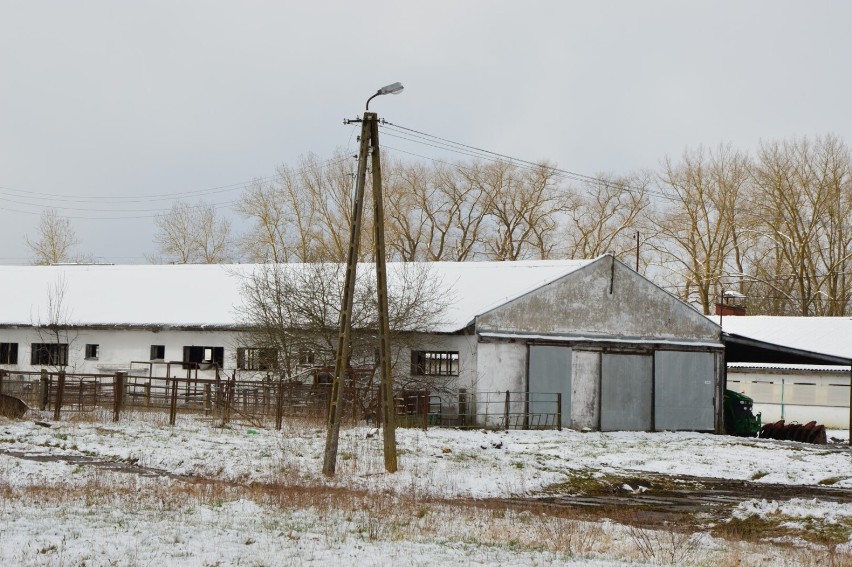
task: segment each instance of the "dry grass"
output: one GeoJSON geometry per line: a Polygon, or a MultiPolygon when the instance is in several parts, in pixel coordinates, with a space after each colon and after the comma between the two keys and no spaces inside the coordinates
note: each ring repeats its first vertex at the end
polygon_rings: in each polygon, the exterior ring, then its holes
{"type": "MultiPolygon", "coordinates": [[[[704,532],[671,525],[654,530],[632,525],[628,514],[622,522],[600,521],[565,508],[527,506],[522,508],[470,500],[456,501],[407,497],[393,494],[372,494],[367,491],[292,483],[280,484],[244,484],[204,481],[144,480],[128,475],[92,471],[87,483],[77,486],[43,486],[14,489],[7,486],[0,488],[0,495],[5,501],[20,500],[41,506],[78,502],[87,509],[120,508],[126,513],[149,514],[153,512],[185,513],[198,506],[218,507],[227,502],[249,500],[276,514],[310,510],[325,522],[318,527],[331,542],[355,536],[368,540],[390,542],[402,540],[428,543],[459,544],[508,550],[545,552],[555,559],[608,558],[657,564],[739,566],[764,564],[770,558],[773,565],[839,566],[852,564],[852,556],[837,552],[837,546],[812,546],[805,551],[790,544],[751,541],[751,536],[737,541],[732,532],[727,534],[733,541],[714,540],[704,532]]],[[[298,537],[299,527],[294,525],[290,537],[298,537]]]]}

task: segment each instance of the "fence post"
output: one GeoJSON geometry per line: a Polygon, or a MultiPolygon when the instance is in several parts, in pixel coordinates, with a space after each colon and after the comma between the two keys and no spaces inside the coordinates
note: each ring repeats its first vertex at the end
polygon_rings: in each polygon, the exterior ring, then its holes
{"type": "Polygon", "coordinates": [[[223,407],[224,401],[223,388],[223,384],[221,380],[217,375],[215,383],[216,387],[215,392],[215,403],[214,418],[223,416],[223,407]]]}
{"type": "Polygon", "coordinates": [[[504,417],[504,425],[506,430],[509,430],[509,424],[510,402],[510,393],[508,389],[505,393],[504,417]]]}
{"type": "Polygon", "coordinates": [[[64,392],[65,380],[66,375],[64,370],[60,370],[58,375],[58,379],[56,399],[56,403],[55,403],[53,420],[57,422],[60,418],[60,413],[63,402],[63,396],[64,392]]]}
{"type": "Polygon", "coordinates": [[[113,389],[113,422],[118,422],[120,417],[121,407],[121,397],[123,376],[121,372],[116,372],[114,376],[113,389]]]}
{"type": "Polygon", "coordinates": [[[280,431],[282,429],[283,419],[284,391],[284,384],[283,378],[277,382],[276,410],[276,430],[280,431]]]}
{"type": "Polygon", "coordinates": [[[423,430],[427,431],[428,427],[429,403],[429,394],[428,390],[424,392],[422,403],[423,417],[422,422],[423,430]]]}
{"type": "Polygon", "coordinates": [[[562,430],[562,392],[556,394],[557,396],[556,404],[557,406],[557,417],[556,415],[557,430],[560,431],[562,430]]]}
{"type": "Polygon", "coordinates": [[[49,386],[47,370],[42,368],[40,378],[40,386],[41,390],[40,395],[41,400],[40,403],[40,410],[42,411],[46,410],[49,402],[49,386]]]}
{"type": "Polygon", "coordinates": [[[204,405],[205,413],[210,412],[212,408],[211,384],[209,382],[204,384],[204,405]]]}
{"type": "Polygon", "coordinates": [[[227,382],[227,389],[225,399],[225,405],[223,413],[223,426],[228,423],[229,423],[232,403],[234,402],[235,390],[235,379],[233,378],[227,382]]]}
{"type": "Polygon", "coordinates": [[[460,388],[458,395],[458,409],[459,425],[463,427],[467,425],[468,409],[467,397],[465,388],[460,388]]]}
{"type": "Polygon", "coordinates": [[[169,424],[173,427],[176,423],[176,412],[178,392],[178,382],[176,377],[172,377],[172,384],[170,405],[169,418],[169,424]]]}
{"type": "Polygon", "coordinates": [[[0,370],[0,393],[2,393],[3,389],[4,377],[6,373],[6,371],[4,370],[0,370]]]}
{"type": "Polygon", "coordinates": [[[150,380],[143,385],[144,393],[144,404],[147,409],[150,406],[151,396],[151,384],[150,380]]]}

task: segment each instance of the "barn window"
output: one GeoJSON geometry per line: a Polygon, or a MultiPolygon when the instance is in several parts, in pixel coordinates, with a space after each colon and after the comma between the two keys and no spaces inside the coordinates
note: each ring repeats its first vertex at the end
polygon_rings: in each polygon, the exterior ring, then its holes
{"type": "Polygon", "coordinates": [[[31,366],[41,365],[66,366],[68,361],[68,343],[32,343],[31,348],[31,366]]]}
{"type": "MultiPolygon", "coordinates": [[[[224,347],[194,346],[185,346],[183,349],[183,361],[187,363],[195,363],[205,365],[216,365],[220,368],[223,368],[224,358],[224,347]]],[[[185,364],[183,368],[195,368],[197,364],[185,364]]]]}
{"type": "Polygon", "coordinates": [[[457,376],[459,373],[459,351],[411,351],[411,375],[457,376]]]}
{"type": "Polygon", "coordinates": [[[165,345],[151,345],[150,350],[150,360],[165,360],[165,345]]]}
{"type": "Polygon", "coordinates": [[[0,364],[18,364],[18,343],[0,343],[0,364]]]}
{"type": "Polygon", "coordinates": [[[314,366],[316,357],[315,352],[311,349],[303,348],[298,351],[298,364],[301,366],[314,366]]]}
{"type": "Polygon", "coordinates": [[[98,359],[99,353],[99,344],[85,344],[85,359],[98,359]]]}
{"type": "Polygon", "coordinates": [[[277,350],[273,348],[250,348],[242,347],[237,349],[237,368],[243,370],[272,370],[277,368],[277,350]]]}

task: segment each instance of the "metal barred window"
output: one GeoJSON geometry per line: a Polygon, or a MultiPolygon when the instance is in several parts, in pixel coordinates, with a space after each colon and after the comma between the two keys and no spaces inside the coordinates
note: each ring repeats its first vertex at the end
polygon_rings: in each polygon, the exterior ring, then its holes
{"type": "Polygon", "coordinates": [[[0,364],[18,364],[18,343],[0,343],[0,364]]]}
{"type": "Polygon", "coordinates": [[[66,366],[68,362],[68,343],[32,343],[31,348],[31,365],[35,366],[37,365],[66,366]]]}
{"type": "Polygon", "coordinates": [[[459,373],[459,351],[421,351],[411,351],[411,375],[438,376],[457,376],[459,373]]]}

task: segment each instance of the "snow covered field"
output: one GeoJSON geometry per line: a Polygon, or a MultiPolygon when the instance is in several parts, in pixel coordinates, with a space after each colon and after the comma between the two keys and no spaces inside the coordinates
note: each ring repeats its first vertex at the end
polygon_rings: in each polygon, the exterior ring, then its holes
{"type": "MultiPolygon", "coordinates": [[[[486,499],[535,496],[560,483],[569,483],[577,475],[640,477],[644,473],[750,480],[761,483],[852,488],[852,453],[847,446],[822,446],[691,433],[583,433],[572,431],[462,431],[451,429],[398,429],[399,472],[384,473],[381,436],[364,427],[342,429],[336,477],[329,479],[321,474],[325,430],[310,424],[286,424],[283,432],[238,426],[222,428],[200,419],[184,418],[174,428],[136,414],[120,422],[49,422],[49,428],[31,421],[0,421],[0,565],[282,565],[354,563],[358,565],[410,564],[531,565],[614,564],[625,561],[723,563],[731,554],[732,544],[699,532],[674,541],[673,532],[654,532],[660,554],[643,548],[644,533],[621,523],[476,504],[486,499]]],[[[786,542],[749,543],[733,555],[748,562],[769,558],[777,564],[813,563],[825,554],[839,565],[852,564],[852,503],[791,500],[742,502],[731,514],[738,521],[770,517],[803,527],[815,522],[842,538],[822,547],[794,538],[786,542]]]]}

